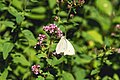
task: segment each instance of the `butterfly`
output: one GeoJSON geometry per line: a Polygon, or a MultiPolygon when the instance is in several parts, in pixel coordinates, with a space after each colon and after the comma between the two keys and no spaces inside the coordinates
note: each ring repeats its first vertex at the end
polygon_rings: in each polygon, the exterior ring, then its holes
{"type": "Polygon", "coordinates": [[[74,48],[71,43],[67,40],[65,36],[62,36],[60,40],[57,45],[56,49],[56,53],[59,54],[64,53],[64,55],[75,55],[75,51],[74,48]]]}

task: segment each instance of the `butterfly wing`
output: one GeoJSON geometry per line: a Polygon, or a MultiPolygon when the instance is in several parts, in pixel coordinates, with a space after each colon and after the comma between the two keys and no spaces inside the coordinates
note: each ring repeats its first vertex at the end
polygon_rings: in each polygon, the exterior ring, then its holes
{"type": "Polygon", "coordinates": [[[57,45],[56,49],[56,53],[59,54],[66,51],[67,47],[67,42],[65,37],[63,35],[57,45]]]}
{"type": "Polygon", "coordinates": [[[75,55],[75,51],[74,48],[70,42],[66,39],[67,43],[67,48],[64,52],[64,55],[75,55]]]}

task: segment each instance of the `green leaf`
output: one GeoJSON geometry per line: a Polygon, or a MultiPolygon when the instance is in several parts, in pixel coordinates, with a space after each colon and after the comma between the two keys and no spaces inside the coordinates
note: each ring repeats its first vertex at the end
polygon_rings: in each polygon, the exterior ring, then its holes
{"type": "Polygon", "coordinates": [[[84,80],[86,76],[86,71],[83,69],[79,68],[75,66],[74,68],[73,66],[73,72],[75,76],[75,80],[84,80]]]}
{"type": "Polygon", "coordinates": [[[101,71],[98,69],[94,69],[93,71],[92,69],[91,75],[93,75],[99,73],[101,71]]]}
{"type": "Polygon", "coordinates": [[[19,9],[20,10],[24,9],[23,8],[22,4],[23,4],[21,0],[12,0],[12,5],[19,9]]]}
{"type": "Polygon", "coordinates": [[[33,8],[31,11],[31,12],[38,13],[45,13],[46,12],[46,8],[44,7],[35,7],[37,8],[33,8]]]}
{"type": "Polygon", "coordinates": [[[96,0],[96,4],[97,8],[103,12],[104,13],[110,16],[112,13],[112,5],[110,1],[108,0],[96,0]]]}
{"type": "Polygon", "coordinates": [[[53,8],[55,6],[56,2],[56,0],[48,0],[50,8],[53,8]]]}
{"type": "Polygon", "coordinates": [[[40,76],[39,75],[37,79],[36,77],[36,80],[45,80],[44,77],[40,76]]]}
{"type": "Polygon", "coordinates": [[[10,6],[8,9],[8,12],[15,17],[19,14],[18,12],[14,7],[10,6]]]}
{"type": "Polygon", "coordinates": [[[28,62],[25,57],[25,56],[19,53],[15,53],[17,54],[11,54],[13,59],[13,62],[17,64],[19,63],[25,66],[30,66],[29,60],[28,62]]]}
{"type": "MultiPolygon", "coordinates": [[[[93,30],[89,30],[91,31],[87,31],[88,34],[90,34],[88,35],[92,37],[92,41],[93,40],[102,44],[103,44],[103,40],[101,34],[100,35],[97,31],[93,30]]],[[[86,35],[86,37],[87,37],[87,36],[86,35]]]]}
{"type": "Polygon", "coordinates": [[[84,64],[89,63],[92,59],[93,58],[88,55],[84,54],[82,54],[81,57],[80,57],[76,55],[74,61],[75,63],[80,64],[84,64]]]}
{"type": "MultiPolygon", "coordinates": [[[[30,77],[31,72],[27,72],[29,71],[25,72],[25,73],[22,79],[24,79],[22,80],[28,79],[29,75],[30,77]]],[[[24,67],[24,69],[25,69],[25,68],[24,67]]]]}
{"type": "Polygon", "coordinates": [[[94,68],[96,68],[100,66],[101,65],[101,61],[99,60],[94,60],[93,65],[94,68]]]}
{"type": "Polygon", "coordinates": [[[113,80],[111,77],[107,76],[106,76],[101,79],[103,80],[113,80]]]}
{"type": "Polygon", "coordinates": [[[40,14],[26,13],[25,12],[25,16],[26,16],[32,19],[41,20],[45,18],[45,15],[43,14],[40,15],[40,14]]]}
{"type": "Polygon", "coordinates": [[[120,23],[120,16],[116,16],[113,20],[114,23],[120,23]]]}
{"type": "Polygon", "coordinates": [[[12,21],[0,21],[0,25],[1,24],[5,25],[5,27],[9,27],[14,28],[14,24],[15,25],[12,21]]]}
{"type": "Polygon", "coordinates": [[[47,76],[45,80],[55,80],[53,75],[49,73],[47,73],[47,76]]]}
{"type": "Polygon", "coordinates": [[[68,14],[64,11],[62,11],[60,12],[59,13],[60,16],[65,16],[65,18],[68,14]]]}
{"type": "Polygon", "coordinates": [[[89,9],[90,13],[90,16],[89,14],[88,18],[96,20],[101,26],[103,30],[108,31],[109,27],[110,29],[111,23],[110,18],[107,16],[100,14],[96,8],[94,7],[88,6],[84,6],[89,9]]]}
{"type": "Polygon", "coordinates": [[[63,80],[75,80],[72,74],[68,72],[64,71],[63,72],[62,76],[63,80]]]}
{"type": "Polygon", "coordinates": [[[105,63],[110,66],[112,63],[110,60],[106,60],[105,63]]]}
{"type": "Polygon", "coordinates": [[[62,57],[59,59],[58,59],[55,57],[51,58],[53,59],[47,59],[47,61],[50,65],[55,66],[53,65],[57,65],[61,63],[66,60],[64,57],[62,57]]]}
{"type": "Polygon", "coordinates": [[[0,44],[0,52],[2,52],[3,51],[2,44],[0,44]]]}
{"type": "Polygon", "coordinates": [[[119,75],[118,74],[114,74],[113,76],[114,80],[120,80],[119,75]]]}
{"type": "Polygon", "coordinates": [[[6,59],[8,55],[9,52],[13,49],[14,45],[11,43],[7,42],[3,44],[3,58],[6,59]]]}
{"type": "Polygon", "coordinates": [[[16,17],[16,21],[18,24],[22,23],[22,22],[24,19],[25,18],[21,15],[19,13],[16,17]]]}
{"type": "Polygon", "coordinates": [[[34,46],[35,45],[37,41],[34,36],[32,32],[29,30],[23,30],[22,32],[25,36],[29,43],[29,45],[34,46]]]}
{"type": "Polygon", "coordinates": [[[0,73],[0,80],[6,80],[6,79],[8,75],[8,69],[5,69],[3,73],[0,73]]]}
{"type": "Polygon", "coordinates": [[[0,10],[4,10],[2,9],[6,6],[4,4],[0,2],[0,10]]]}
{"type": "Polygon", "coordinates": [[[77,16],[76,16],[72,18],[71,21],[72,22],[82,22],[83,20],[81,17],[77,16]]]}

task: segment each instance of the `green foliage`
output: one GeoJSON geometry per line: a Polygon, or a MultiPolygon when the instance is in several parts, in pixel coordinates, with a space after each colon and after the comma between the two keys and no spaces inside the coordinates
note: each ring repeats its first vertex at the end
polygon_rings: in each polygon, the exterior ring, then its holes
{"type": "Polygon", "coordinates": [[[120,0],[0,0],[0,80],[120,80],[120,41],[120,9],[119,4],[120,6],[120,0]],[[56,54],[55,50],[60,38],[55,37],[56,33],[50,34],[44,30],[43,31],[43,27],[50,24],[56,24],[59,29],[64,33],[67,39],[71,42],[75,49],[75,55],[70,55],[56,54]],[[39,34],[47,35],[40,46],[40,44],[39,34]],[[33,69],[33,65],[34,67],[38,66],[34,71],[33,69]],[[38,74],[35,72],[37,70],[38,74]]]}
{"type": "Polygon", "coordinates": [[[11,51],[14,46],[12,43],[7,42],[3,44],[3,58],[6,59],[7,57],[9,52],[11,51]]]}

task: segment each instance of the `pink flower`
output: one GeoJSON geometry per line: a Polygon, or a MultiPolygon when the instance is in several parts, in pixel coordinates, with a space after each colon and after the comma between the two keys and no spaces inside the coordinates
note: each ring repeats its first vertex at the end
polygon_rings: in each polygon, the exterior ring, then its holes
{"type": "Polygon", "coordinates": [[[48,31],[49,30],[49,26],[43,26],[43,30],[48,31]]]}
{"type": "Polygon", "coordinates": [[[34,47],[35,49],[37,45],[40,45],[41,46],[43,42],[46,38],[46,35],[42,34],[39,34],[38,38],[39,42],[37,42],[37,43],[34,47]]]}
{"type": "Polygon", "coordinates": [[[39,74],[39,71],[40,65],[33,65],[31,68],[34,74],[37,74],[35,75],[39,74]]]}
{"type": "Polygon", "coordinates": [[[42,40],[46,39],[46,35],[42,34],[39,34],[39,38],[38,36],[39,41],[44,41],[42,40]]]}
{"type": "Polygon", "coordinates": [[[48,25],[50,26],[43,26],[43,30],[47,32],[49,34],[54,34],[55,32],[55,37],[56,35],[59,39],[63,34],[62,31],[56,26],[58,25],[52,24],[48,25]]]}

